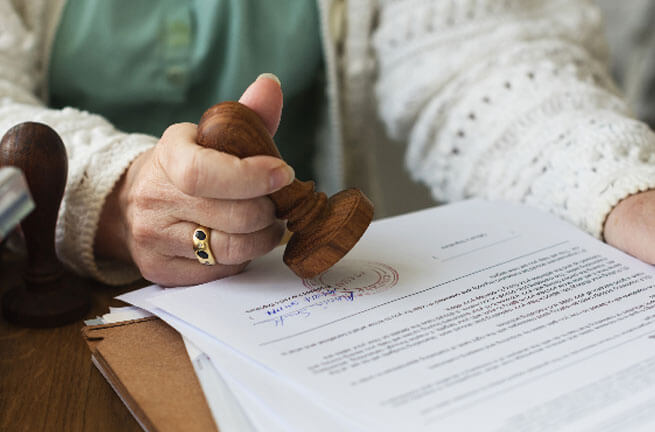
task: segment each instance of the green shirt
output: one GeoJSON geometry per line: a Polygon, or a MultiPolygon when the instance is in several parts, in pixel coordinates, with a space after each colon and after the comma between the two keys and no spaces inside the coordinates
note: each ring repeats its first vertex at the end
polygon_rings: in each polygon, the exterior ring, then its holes
{"type": "Polygon", "coordinates": [[[322,58],[317,8],[313,0],[68,0],[53,46],[49,78],[50,100],[53,107],[71,106],[103,115],[121,130],[159,136],[169,124],[184,121],[197,122],[205,109],[222,100],[237,100],[246,87],[262,72],[272,72],[282,80],[285,97],[283,116],[276,142],[284,158],[295,168],[300,179],[310,178],[318,107],[322,100],[322,58]]]}

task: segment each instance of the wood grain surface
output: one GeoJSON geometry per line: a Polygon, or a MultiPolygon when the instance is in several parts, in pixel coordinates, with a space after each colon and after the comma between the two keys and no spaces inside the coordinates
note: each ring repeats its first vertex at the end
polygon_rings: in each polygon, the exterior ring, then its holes
{"type": "MultiPolygon", "coordinates": [[[[82,321],[52,329],[25,329],[10,324],[0,316],[0,431],[6,432],[23,431],[126,431],[140,431],[141,429],[116,394],[91,362],[89,350],[81,335],[82,321]]],[[[145,285],[145,282],[119,288],[107,287],[89,280],[78,281],[91,294],[92,304],[88,318],[107,313],[109,305],[120,306],[125,305],[112,298],[121,293],[145,285]]],[[[0,252],[0,292],[4,292],[21,277],[25,259],[4,250],[0,252]]]]}

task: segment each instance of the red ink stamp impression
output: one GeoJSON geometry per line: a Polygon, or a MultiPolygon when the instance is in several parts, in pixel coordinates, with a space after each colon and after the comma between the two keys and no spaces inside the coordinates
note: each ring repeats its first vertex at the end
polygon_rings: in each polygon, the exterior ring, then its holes
{"type": "Polygon", "coordinates": [[[360,260],[345,260],[342,262],[338,263],[323,273],[311,279],[307,279],[303,280],[303,284],[310,289],[335,289],[335,294],[352,293],[356,296],[369,295],[385,291],[396,285],[399,279],[399,274],[395,269],[388,265],[376,262],[372,262],[360,260]]]}

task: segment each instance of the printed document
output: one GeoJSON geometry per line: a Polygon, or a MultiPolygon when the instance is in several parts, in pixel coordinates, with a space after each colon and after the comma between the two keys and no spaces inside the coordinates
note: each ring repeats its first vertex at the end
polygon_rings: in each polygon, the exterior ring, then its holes
{"type": "MultiPolygon", "coordinates": [[[[190,288],[157,290],[147,301],[162,313],[249,360],[239,367],[266,370],[314,403],[345,418],[354,430],[401,430],[578,431],[655,430],[655,281],[653,268],[610,247],[553,216],[528,207],[475,200],[374,222],[354,249],[336,266],[314,279],[301,280],[282,264],[280,249],[255,262],[241,275],[190,288]]],[[[268,391],[251,383],[246,387],[256,395],[268,391]]],[[[237,367],[222,371],[237,378],[237,367]]]]}

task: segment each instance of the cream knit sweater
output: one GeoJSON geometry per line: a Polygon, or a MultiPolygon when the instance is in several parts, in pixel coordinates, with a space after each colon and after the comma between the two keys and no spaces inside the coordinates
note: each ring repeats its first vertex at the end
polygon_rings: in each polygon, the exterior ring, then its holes
{"type": "MultiPolygon", "coordinates": [[[[376,202],[383,194],[376,183],[377,145],[388,137],[407,145],[406,165],[415,179],[427,183],[437,201],[450,201],[474,196],[520,201],[554,212],[596,236],[601,236],[604,219],[615,204],[626,196],[655,186],[655,135],[643,124],[633,119],[607,74],[601,15],[590,1],[578,0],[319,0],[330,97],[328,138],[320,153],[319,169],[323,183],[330,191],[344,184],[362,187],[376,202]]],[[[93,243],[104,199],[133,159],[156,143],[156,137],[121,133],[101,117],[71,108],[56,110],[45,108],[47,62],[64,0],[0,0],[0,134],[18,122],[29,120],[47,123],[61,134],[69,155],[69,177],[56,231],[57,251],[65,262],[79,272],[113,285],[127,282],[139,275],[116,263],[102,263],[94,258],[93,243]]]]}

